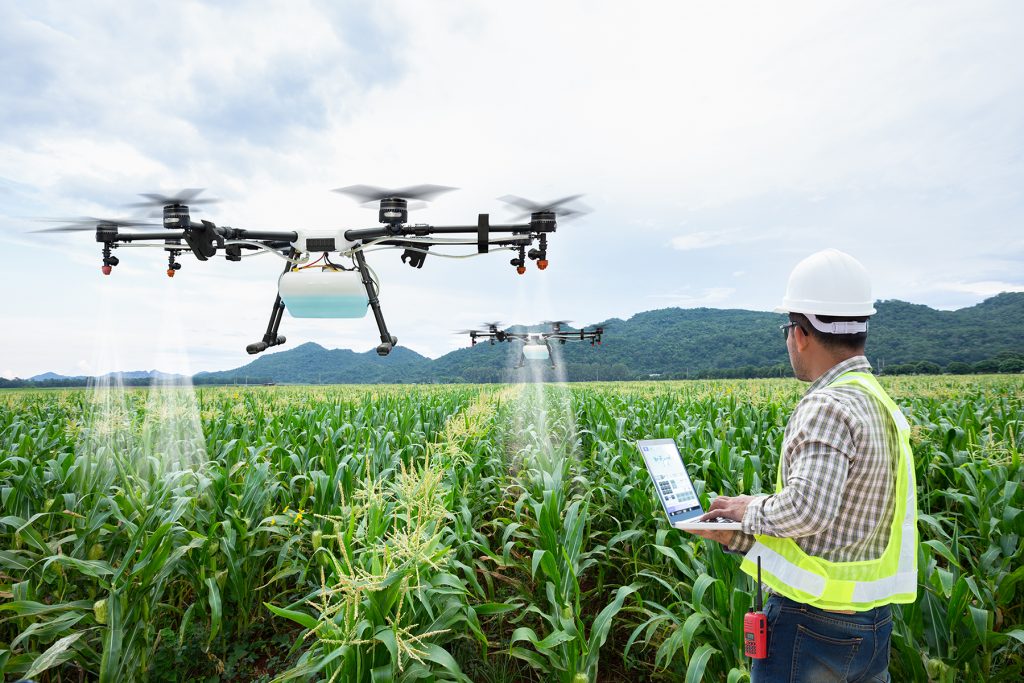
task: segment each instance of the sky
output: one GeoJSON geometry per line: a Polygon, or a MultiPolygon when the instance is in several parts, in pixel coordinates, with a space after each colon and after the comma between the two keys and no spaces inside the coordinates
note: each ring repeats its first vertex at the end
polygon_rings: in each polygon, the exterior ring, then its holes
{"type": "MultiPolygon", "coordinates": [[[[198,187],[222,201],[192,214],[222,225],[253,229],[375,227],[377,213],[330,189],[360,183],[391,187],[430,183],[460,188],[412,214],[414,223],[471,224],[486,211],[494,224],[514,217],[497,198],[509,193],[541,201],[582,192],[590,214],[560,225],[550,240],[548,269],[517,276],[504,252],[459,261],[429,257],[421,271],[403,265],[397,252],[375,252],[367,258],[380,277],[383,314],[400,344],[434,358],[469,342],[451,332],[490,320],[526,324],[556,317],[584,325],[668,306],[774,309],[793,266],[813,251],[833,246],[858,257],[872,275],[874,296],[948,309],[970,306],[1002,291],[1024,291],[1024,5],[1017,2],[478,2],[118,2],[9,2],[0,4],[0,268],[6,293],[0,376],[27,377],[48,371],[69,375],[149,369],[184,373],[237,367],[251,361],[243,347],[263,336],[282,264],[275,256],[201,263],[186,255],[175,279],[166,278],[166,258],[156,249],[120,249],[113,275],[100,274],[100,250],[92,233],[36,234],[40,218],[131,215],[138,194],[198,187]]],[[[305,341],[366,352],[379,343],[373,319],[295,320],[286,314],[281,329],[289,349],[305,341]]]]}

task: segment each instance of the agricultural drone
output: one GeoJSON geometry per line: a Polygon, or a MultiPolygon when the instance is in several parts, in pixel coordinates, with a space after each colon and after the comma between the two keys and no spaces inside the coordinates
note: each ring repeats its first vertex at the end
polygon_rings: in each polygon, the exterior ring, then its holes
{"type": "Polygon", "coordinates": [[[37,232],[95,231],[96,241],[102,245],[102,273],[109,275],[120,259],[111,252],[122,247],[154,247],[168,252],[167,275],[172,278],[181,267],[178,257],[189,251],[201,262],[222,254],[227,261],[240,261],[243,257],[272,253],[286,261],[263,340],[246,346],[249,354],[256,354],[287,341],[278,332],[285,309],[298,318],[363,318],[368,308],[373,311],[381,341],[375,351],[385,357],[398,342],[386,327],[379,300],[379,280],[364,258],[366,253],[386,249],[402,249],[401,260],[413,268],[421,269],[428,253],[457,259],[506,249],[516,254],[509,262],[521,276],[525,272],[528,258],[541,270],[548,268],[547,235],[556,231],[556,219],[581,215],[587,209],[570,207],[581,195],[574,195],[542,204],[509,195],[499,199],[523,212],[511,225],[490,225],[489,214],[479,214],[476,225],[450,226],[407,224],[409,210],[455,188],[433,185],[420,185],[395,189],[353,184],[333,191],[356,198],[364,205],[380,203],[378,217],[381,227],[356,229],[298,230],[291,231],[251,230],[219,226],[208,220],[192,221],[190,207],[215,203],[216,199],[199,197],[203,189],[187,189],[173,195],[142,194],[146,201],[128,206],[143,208],[162,208],[162,231],[136,232],[124,229],[157,228],[161,225],[140,218],[112,219],[98,218],[56,219],[64,225],[37,232]],[[475,246],[475,252],[460,254],[429,252],[431,246],[475,246]],[[350,259],[351,267],[332,261],[332,253],[350,259]]]}
{"type": "Polygon", "coordinates": [[[525,360],[550,360],[552,369],[556,366],[551,351],[551,343],[556,342],[562,345],[569,341],[589,341],[591,346],[600,345],[604,328],[600,325],[591,330],[582,329],[575,331],[563,329],[570,321],[560,320],[558,321],[543,321],[543,324],[550,326],[550,330],[541,332],[515,331],[511,329],[499,329],[500,322],[483,323],[485,329],[471,330],[459,330],[456,334],[470,334],[471,346],[475,346],[480,341],[488,341],[492,346],[497,342],[522,342],[522,348],[517,368],[523,367],[525,360]]]}

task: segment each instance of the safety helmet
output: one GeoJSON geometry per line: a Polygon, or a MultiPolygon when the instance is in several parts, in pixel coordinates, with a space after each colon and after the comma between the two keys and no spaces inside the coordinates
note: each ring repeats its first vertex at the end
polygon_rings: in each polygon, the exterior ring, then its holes
{"type": "Polygon", "coordinates": [[[849,254],[830,248],[815,253],[802,260],[791,272],[782,303],[774,312],[847,317],[865,317],[875,314],[869,276],[863,265],[849,254]]]}

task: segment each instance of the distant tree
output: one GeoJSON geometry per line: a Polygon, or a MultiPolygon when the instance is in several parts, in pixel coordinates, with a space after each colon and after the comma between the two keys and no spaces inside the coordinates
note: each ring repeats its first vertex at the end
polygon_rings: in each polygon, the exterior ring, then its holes
{"type": "Polygon", "coordinates": [[[972,365],[961,361],[953,361],[946,366],[945,371],[946,373],[955,374],[970,374],[974,371],[972,365]]]}
{"type": "Polygon", "coordinates": [[[1017,358],[1009,358],[999,363],[998,370],[1001,373],[1019,373],[1024,372],[1024,360],[1017,358]]]}
{"type": "Polygon", "coordinates": [[[606,369],[608,374],[607,379],[602,373],[602,379],[606,379],[611,381],[616,381],[632,379],[628,366],[621,362],[617,363],[606,369]]]}
{"type": "Polygon", "coordinates": [[[973,367],[975,372],[980,373],[994,373],[999,372],[999,362],[993,359],[987,359],[974,363],[973,367]]]}
{"type": "Polygon", "coordinates": [[[463,376],[464,380],[469,383],[489,383],[498,381],[499,371],[492,368],[482,368],[476,367],[464,369],[463,376]]]}

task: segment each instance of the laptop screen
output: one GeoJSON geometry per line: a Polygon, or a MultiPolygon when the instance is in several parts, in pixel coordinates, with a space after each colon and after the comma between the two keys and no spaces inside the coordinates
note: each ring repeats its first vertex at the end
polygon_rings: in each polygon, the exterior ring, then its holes
{"type": "Polygon", "coordinates": [[[693,485],[684,465],[675,443],[672,439],[642,440],[638,444],[648,470],[655,484],[655,488],[671,523],[695,519],[704,514],[693,485]]]}

